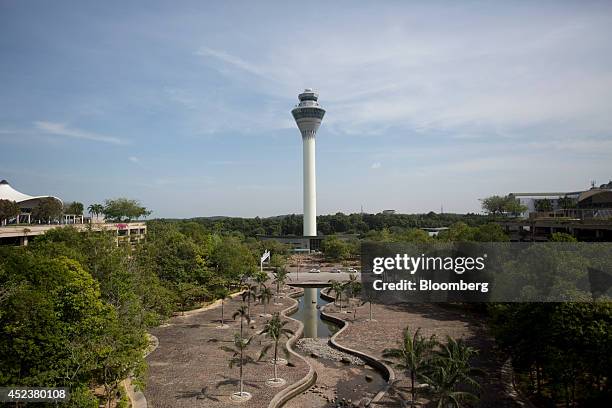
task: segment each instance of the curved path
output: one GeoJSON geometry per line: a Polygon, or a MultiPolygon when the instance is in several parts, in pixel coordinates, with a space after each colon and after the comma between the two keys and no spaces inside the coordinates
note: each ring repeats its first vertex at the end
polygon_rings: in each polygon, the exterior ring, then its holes
{"type": "MultiPolygon", "coordinates": [[[[193,312],[182,316],[174,317],[166,324],[150,331],[159,339],[159,347],[147,357],[149,369],[145,394],[150,408],[190,407],[226,407],[231,406],[250,407],[267,407],[274,395],[305,377],[309,372],[310,368],[305,361],[297,358],[291,359],[290,366],[279,366],[279,376],[287,380],[285,387],[273,388],[266,385],[265,381],[273,376],[273,366],[267,361],[244,365],[245,390],[254,396],[248,401],[240,403],[230,401],[230,395],[238,390],[238,366],[230,369],[228,365],[230,354],[219,349],[222,345],[232,347],[233,335],[239,332],[239,322],[231,320],[231,315],[243,303],[238,297],[225,302],[225,316],[230,327],[223,329],[218,328],[221,311],[220,307],[193,312]]],[[[258,315],[263,312],[263,305],[252,305],[252,314],[255,318],[254,328],[248,328],[248,335],[252,335],[261,330],[266,319],[258,315]]],[[[267,309],[271,313],[284,310],[294,305],[296,300],[286,297],[281,299],[278,305],[271,303],[267,309]]],[[[256,360],[266,341],[256,336],[248,351],[248,355],[256,360]]],[[[289,328],[295,331],[300,328],[300,323],[290,319],[289,328]]]]}
{"type": "MultiPolygon", "coordinates": [[[[434,304],[373,305],[373,316],[376,321],[369,321],[369,305],[358,307],[354,321],[353,314],[341,313],[332,304],[324,310],[326,314],[349,322],[348,326],[334,337],[335,342],[343,348],[353,349],[378,359],[382,359],[382,349],[396,347],[402,336],[402,331],[408,324],[412,329],[421,328],[421,333],[427,337],[434,334],[442,341],[447,335],[463,339],[472,346],[481,350],[474,364],[484,370],[487,375],[482,379],[481,399],[478,407],[512,408],[522,406],[508,386],[504,368],[504,357],[495,344],[482,321],[460,309],[455,309],[434,304]]],[[[401,407],[400,399],[407,401],[409,397],[409,383],[403,372],[394,369],[396,380],[381,399],[371,405],[381,407],[401,407]]]]}

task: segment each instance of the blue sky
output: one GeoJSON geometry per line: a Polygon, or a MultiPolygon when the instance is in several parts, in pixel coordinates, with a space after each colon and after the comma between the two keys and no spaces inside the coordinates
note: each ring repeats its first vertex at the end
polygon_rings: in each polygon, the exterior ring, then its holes
{"type": "Polygon", "coordinates": [[[316,87],[327,113],[317,139],[318,213],[377,211],[390,208],[403,212],[439,211],[441,203],[448,212],[480,211],[478,198],[515,191],[553,191],[586,188],[591,180],[607,182],[612,176],[612,3],[608,2],[331,2],[122,2],[0,1],[0,178],[7,178],[17,190],[31,194],[50,194],[87,204],[121,196],[139,199],[159,217],[223,215],[250,216],[301,213],[301,139],[289,112],[303,87],[316,87]]]}

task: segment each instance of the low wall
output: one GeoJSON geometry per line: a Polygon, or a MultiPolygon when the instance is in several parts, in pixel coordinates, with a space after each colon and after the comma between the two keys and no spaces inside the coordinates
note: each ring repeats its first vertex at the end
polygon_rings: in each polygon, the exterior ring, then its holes
{"type": "MultiPolygon", "coordinates": [[[[339,350],[360,358],[380,373],[387,382],[386,386],[374,396],[369,404],[378,402],[382,399],[389,389],[391,384],[395,381],[395,374],[391,367],[380,360],[363,352],[349,348],[338,343],[337,340],[338,336],[348,327],[349,322],[332,315],[325,313],[325,306],[321,310],[321,318],[334,323],[341,327],[339,331],[334,334],[329,340],[329,344],[333,347],[339,350]]],[[[335,301],[333,298],[323,291],[321,291],[321,298],[331,302],[335,301]]]]}
{"type": "MultiPolygon", "coordinates": [[[[309,368],[309,371],[305,377],[298,381],[289,385],[274,396],[270,402],[267,408],[278,408],[283,406],[286,402],[305,391],[315,384],[317,378],[317,374],[312,365],[304,358],[293,349],[293,347],[298,340],[303,336],[304,327],[303,323],[288,316],[298,310],[298,303],[295,299],[291,299],[296,303],[281,312],[281,316],[298,323],[299,327],[291,338],[287,341],[286,345],[287,349],[291,356],[298,358],[305,362],[309,368]]],[[[293,298],[301,296],[303,292],[299,291],[288,294],[293,298]]]]}

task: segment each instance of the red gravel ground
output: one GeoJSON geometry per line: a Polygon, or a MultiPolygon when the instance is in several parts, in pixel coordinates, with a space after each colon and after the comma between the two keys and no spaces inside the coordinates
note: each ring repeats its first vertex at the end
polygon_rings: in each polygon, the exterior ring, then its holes
{"type": "MultiPolygon", "coordinates": [[[[239,297],[225,302],[225,315],[231,328],[223,329],[218,328],[221,311],[220,307],[170,319],[167,325],[153,329],[151,333],[159,339],[159,347],[147,357],[149,367],[147,387],[144,393],[150,407],[159,408],[182,407],[226,407],[231,406],[250,407],[266,407],[273,396],[284,387],[272,388],[264,384],[266,380],[273,377],[273,366],[265,361],[254,364],[249,364],[244,367],[245,390],[253,395],[250,401],[238,403],[230,401],[230,395],[238,390],[239,368],[235,367],[230,369],[228,365],[230,354],[218,348],[223,345],[233,347],[232,343],[234,334],[239,332],[239,322],[231,321],[231,316],[242,303],[239,297]]],[[[290,384],[304,377],[308,371],[308,366],[301,360],[295,359],[290,362],[296,366],[279,366],[279,376],[285,379],[290,384]]],[[[267,319],[258,316],[263,310],[263,305],[252,305],[252,315],[256,318],[255,329],[249,329],[249,336],[260,330],[267,319]]],[[[250,356],[256,359],[267,340],[258,338],[251,343],[249,351],[250,356]]],[[[281,305],[270,304],[268,308],[269,313],[285,309],[294,303],[294,299],[284,298],[281,305]]],[[[286,327],[297,330],[297,323],[293,322],[286,327]]]]}

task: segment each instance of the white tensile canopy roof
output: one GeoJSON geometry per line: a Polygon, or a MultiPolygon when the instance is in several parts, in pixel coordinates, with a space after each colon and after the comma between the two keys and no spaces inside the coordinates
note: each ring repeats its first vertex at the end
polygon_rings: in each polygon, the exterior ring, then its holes
{"type": "Polygon", "coordinates": [[[62,200],[57,197],[44,195],[45,196],[31,196],[20,192],[16,190],[5,180],[0,180],[0,199],[4,199],[17,202],[19,204],[23,207],[29,206],[35,204],[35,200],[36,201],[43,198],[51,198],[56,199],[62,202],[62,200]]]}

